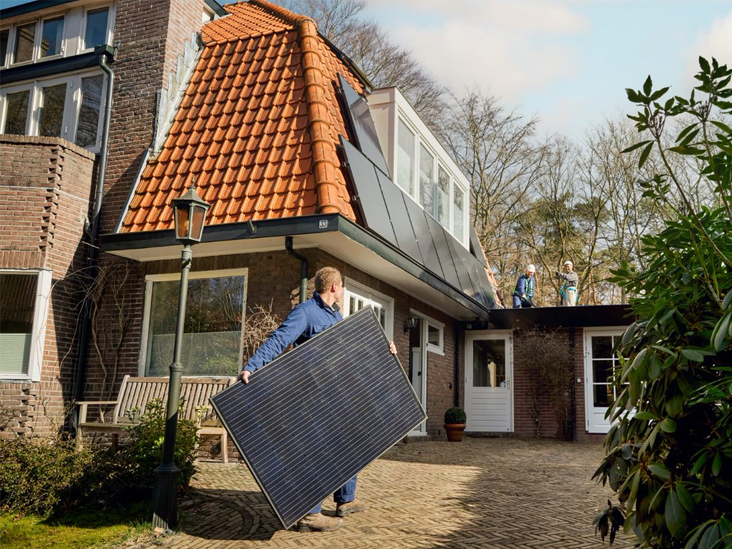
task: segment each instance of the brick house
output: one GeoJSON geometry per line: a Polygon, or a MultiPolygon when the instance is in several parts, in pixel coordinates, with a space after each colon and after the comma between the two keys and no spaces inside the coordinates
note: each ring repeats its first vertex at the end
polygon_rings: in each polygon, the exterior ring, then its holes
{"type": "MultiPolygon", "coordinates": [[[[185,375],[233,375],[246,357],[246,319],[266,310],[284,319],[317,269],[332,264],[345,275],[344,315],[372,305],[387,335],[396,342],[401,362],[430,418],[412,433],[415,437],[441,436],[443,410],[459,402],[469,413],[469,432],[537,434],[529,387],[531,357],[521,353],[522,326],[555,329],[573,358],[572,417],[577,439],[603,429],[594,411],[606,401],[597,398],[608,386],[606,378],[585,382],[596,361],[615,360],[602,354],[619,329],[592,332],[600,327],[626,324],[624,308],[502,310],[493,279],[469,219],[469,182],[396,88],[375,90],[348,58],[318,34],[314,22],[263,0],[227,5],[201,0],[168,0],[153,7],[124,0],[108,3],[46,0],[0,11],[4,66],[0,74],[0,144],[3,148],[0,196],[0,277],[3,300],[0,336],[18,348],[10,360],[0,354],[0,400],[10,431],[24,435],[50,433],[65,421],[76,399],[108,398],[125,375],[167,375],[174,328],[181,251],[174,238],[171,201],[195,184],[202,198],[211,205],[202,242],[194,246],[184,347],[185,375]],[[99,292],[88,325],[78,306],[85,279],[69,275],[92,267],[99,292]],[[65,110],[48,109],[53,93],[66,95],[65,110]],[[102,243],[99,258],[90,243],[102,243]],[[6,306],[5,295],[19,298],[6,306]]],[[[563,436],[550,401],[537,399],[546,419],[538,435],[563,436]]]]}

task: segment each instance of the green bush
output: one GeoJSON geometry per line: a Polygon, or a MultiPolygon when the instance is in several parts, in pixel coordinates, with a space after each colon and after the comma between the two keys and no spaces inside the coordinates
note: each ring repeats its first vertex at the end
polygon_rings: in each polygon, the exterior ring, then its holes
{"type": "Polygon", "coordinates": [[[444,415],[444,424],[462,424],[466,423],[467,418],[466,414],[462,408],[456,407],[451,408],[447,409],[444,415]]]}
{"type": "Polygon", "coordinates": [[[105,452],[86,450],[76,452],[73,444],[68,442],[36,439],[32,440],[18,438],[7,440],[0,440],[0,507],[43,516],[81,506],[100,494],[103,483],[114,477],[112,473],[114,466],[105,452]]]}
{"type": "MultiPolygon", "coordinates": [[[[148,403],[144,413],[134,412],[130,414],[134,424],[126,427],[131,442],[124,446],[119,454],[124,466],[127,484],[132,487],[146,489],[154,487],[156,478],[155,469],[162,463],[166,416],[166,409],[161,399],[153,399],[148,403]]],[[[180,418],[177,423],[176,440],[174,459],[176,465],[180,470],[179,485],[187,485],[196,471],[195,464],[199,439],[195,422],[180,418]]],[[[184,402],[180,401],[179,416],[182,412],[184,402]]]]}
{"type": "Polygon", "coordinates": [[[620,506],[611,505],[594,520],[602,537],[624,526],[638,537],[638,546],[667,549],[719,549],[732,547],[732,339],[732,129],[725,123],[732,114],[732,70],[714,60],[710,63],[700,57],[701,70],[695,77],[699,84],[689,98],[663,98],[669,88],[654,91],[650,76],[641,90],[627,90],[629,99],[641,107],[635,119],[637,128],[651,136],[628,150],[642,147],[641,166],[654,148],[665,167],[643,186],[647,197],[665,203],[668,193],[677,192],[688,206],[658,234],[644,237],[643,271],[625,265],[615,273],[615,280],[628,291],[637,320],[626,330],[617,350],[625,359],[614,385],[619,394],[608,413],[614,423],[605,440],[606,456],[595,475],[617,492],[620,506]],[[715,189],[716,207],[695,209],[679,183],[673,156],[690,159],[698,169],[699,187],[704,183],[715,189]],[[686,124],[670,148],[662,133],[674,117],[686,124]]]}

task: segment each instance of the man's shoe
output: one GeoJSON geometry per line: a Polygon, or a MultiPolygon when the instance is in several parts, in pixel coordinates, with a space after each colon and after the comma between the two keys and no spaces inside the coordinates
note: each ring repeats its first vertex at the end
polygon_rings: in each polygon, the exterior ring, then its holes
{"type": "Polygon", "coordinates": [[[337,517],[344,517],[350,514],[363,511],[365,510],[365,505],[358,500],[355,499],[350,502],[340,503],[337,504],[336,513],[337,517]]]}
{"type": "Polygon", "coordinates": [[[323,532],[335,531],[341,527],[343,523],[342,518],[327,516],[320,513],[314,513],[307,515],[300,520],[297,525],[299,532],[308,532],[312,531],[323,532]]]}

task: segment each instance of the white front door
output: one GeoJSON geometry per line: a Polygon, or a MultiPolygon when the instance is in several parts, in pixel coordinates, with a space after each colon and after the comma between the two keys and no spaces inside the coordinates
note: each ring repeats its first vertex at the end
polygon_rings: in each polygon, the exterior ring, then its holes
{"type": "Polygon", "coordinates": [[[585,426],[588,433],[608,433],[611,424],[605,417],[606,412],[617,396],[613,381],[613,377],[620,367],[619,360],[613,351],[616,343],[622,336],[625,328],[605,328],[601,329],[585,329],[584,336],[585,403],[585,426]]]}
{"type": "Polygon", "coordinates": [[[467,420],[466,431],[475,432],[513,432],[513,396],[512,375],[513,367],[512,336],[507,332],[496,332],[490,333],[466,333],[465,398],[467,420]]]}

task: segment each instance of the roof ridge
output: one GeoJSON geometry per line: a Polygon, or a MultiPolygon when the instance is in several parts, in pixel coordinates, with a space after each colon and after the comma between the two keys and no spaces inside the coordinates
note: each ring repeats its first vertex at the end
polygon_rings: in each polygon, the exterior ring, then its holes
{"type": "Polygon", "coordinates": [[[272,3],[266,0],[249,0],[249,3],[253,4],[293,24],[297,24],[307,21],[315,22],[308,16],[297,14],[278,5],[272,3]]]}
{"type": "Polygon", "coordinates": [[[311,18],[299,20],[298,31],[302,53],[302,63],[305,82],[305,95],[308,111],[308,128],[311,140],[312,162],[317,202],[318,213],[343,213],[339,206],[338,185],[336,173],[339,167],[333,160],[338,158],[335,146],[329,135],[330,123],[328,116],[327,94],[325,84],[325,78],[322,71],[323,60],[318,46],[320,39],[316,24],[311,18]]]}

